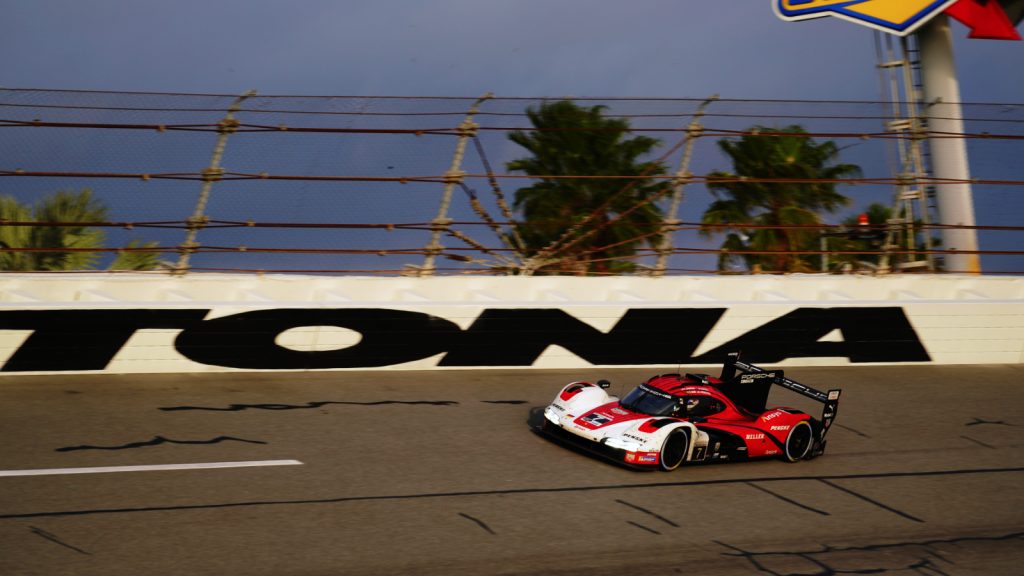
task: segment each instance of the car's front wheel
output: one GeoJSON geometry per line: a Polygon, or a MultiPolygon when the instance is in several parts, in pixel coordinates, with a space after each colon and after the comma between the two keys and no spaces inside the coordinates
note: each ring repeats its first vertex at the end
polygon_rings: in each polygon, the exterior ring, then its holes
{"type": "Polygon", "coordinates": [[[813,435],[812,429],[809,423],[805,420],[798,423],[792,427],[788,435],[785,445],[785,453],[786,459],[790,462],[795,462],[806,457],[809,452],[812,443],[813,435]]]}
{"type": "Polygon", "coordinates": [[[676,429],[671,432],[665,440],[661,449],[660,456],[660,465],[663,470],[670,471],[676,469],[682,464],[686,457],[689,443],[689,435],[685,429],[676,429]]]}

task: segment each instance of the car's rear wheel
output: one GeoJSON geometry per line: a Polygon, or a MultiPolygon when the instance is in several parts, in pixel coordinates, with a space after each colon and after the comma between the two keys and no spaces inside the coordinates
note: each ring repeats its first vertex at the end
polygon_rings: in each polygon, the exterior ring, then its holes
{"type": "Polygon", "coordinates": [[[788,435],[785,445],[785,453],[786,459],[790,462],[795,462],[806,457],[809,452],[812,443],[813,433],[810,424],[806,421],[801,421],[792,427],[788,435]]]}
{"type": "Polygon", "coordinates": [[[689,443],[689,435],[685,429],[676,429],[670,433],[663,443],[660,454],[660,465],[663,470],[670,471],[676,469],[682,464],[686,457],[689,443]]]}

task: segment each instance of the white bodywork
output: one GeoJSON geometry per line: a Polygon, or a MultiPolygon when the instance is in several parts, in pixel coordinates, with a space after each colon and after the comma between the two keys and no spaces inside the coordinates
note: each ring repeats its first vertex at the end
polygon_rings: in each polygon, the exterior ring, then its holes
{"type": "Polygon", "coordinates": [[[632,419],[625,422],[608,424],[595,429],[586,428],[575,423],[576,419],[603,405],[619,399],[607,394],[605,390],[595,385],[584,382],[573,382],[564,387],[544,411],[544,417],[551,423],[570,433],[585,439],[617,449],[635,453],[651,453],[660,452],[665,440],[672,431],[682,428],[686,428],[691,439],[687,451],[685,461],[691,461],[696,454],[698,459],[703,459],[710,437],[690,422],[680,421],[660,427],[652,432],[641,431],[640,427],[650,420],[663,418],[654,416],[647,418],[632,419]],[[562,393],[572,385],[586,385],[583,389],[567,400],[561,400],[562,393]]]}

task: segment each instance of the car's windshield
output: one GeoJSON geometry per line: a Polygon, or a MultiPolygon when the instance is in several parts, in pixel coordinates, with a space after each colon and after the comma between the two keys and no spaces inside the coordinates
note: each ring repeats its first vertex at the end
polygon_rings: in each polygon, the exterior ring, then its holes
{"type": "Polygon", "coordinates": [[[671,415],[677,406],[677,399],[668,394],[641,384],[626,395],[620,402],[621,406],[633,411],[645,414],[658,416],[671,415]]]}

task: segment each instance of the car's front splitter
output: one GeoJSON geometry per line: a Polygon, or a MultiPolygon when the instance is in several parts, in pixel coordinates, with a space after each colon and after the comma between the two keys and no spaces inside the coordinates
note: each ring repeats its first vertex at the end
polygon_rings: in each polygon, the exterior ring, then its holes
{"type": "Polygon", "coordinates": [[[593,441],[573,434],[546,420],[542,420],[534,429],[545,436],[561,443],[591,454],[599,456],[626,467],[638,470],[652,470],[657,468],[659,463],[657,458],[650,462],[640,462],[637,454],[649,454],[647,453],[633,453],[625,450],[610,447],[605,444],[593,441]],[[628,458],[632,453],[633,461],[628,458]]]}

